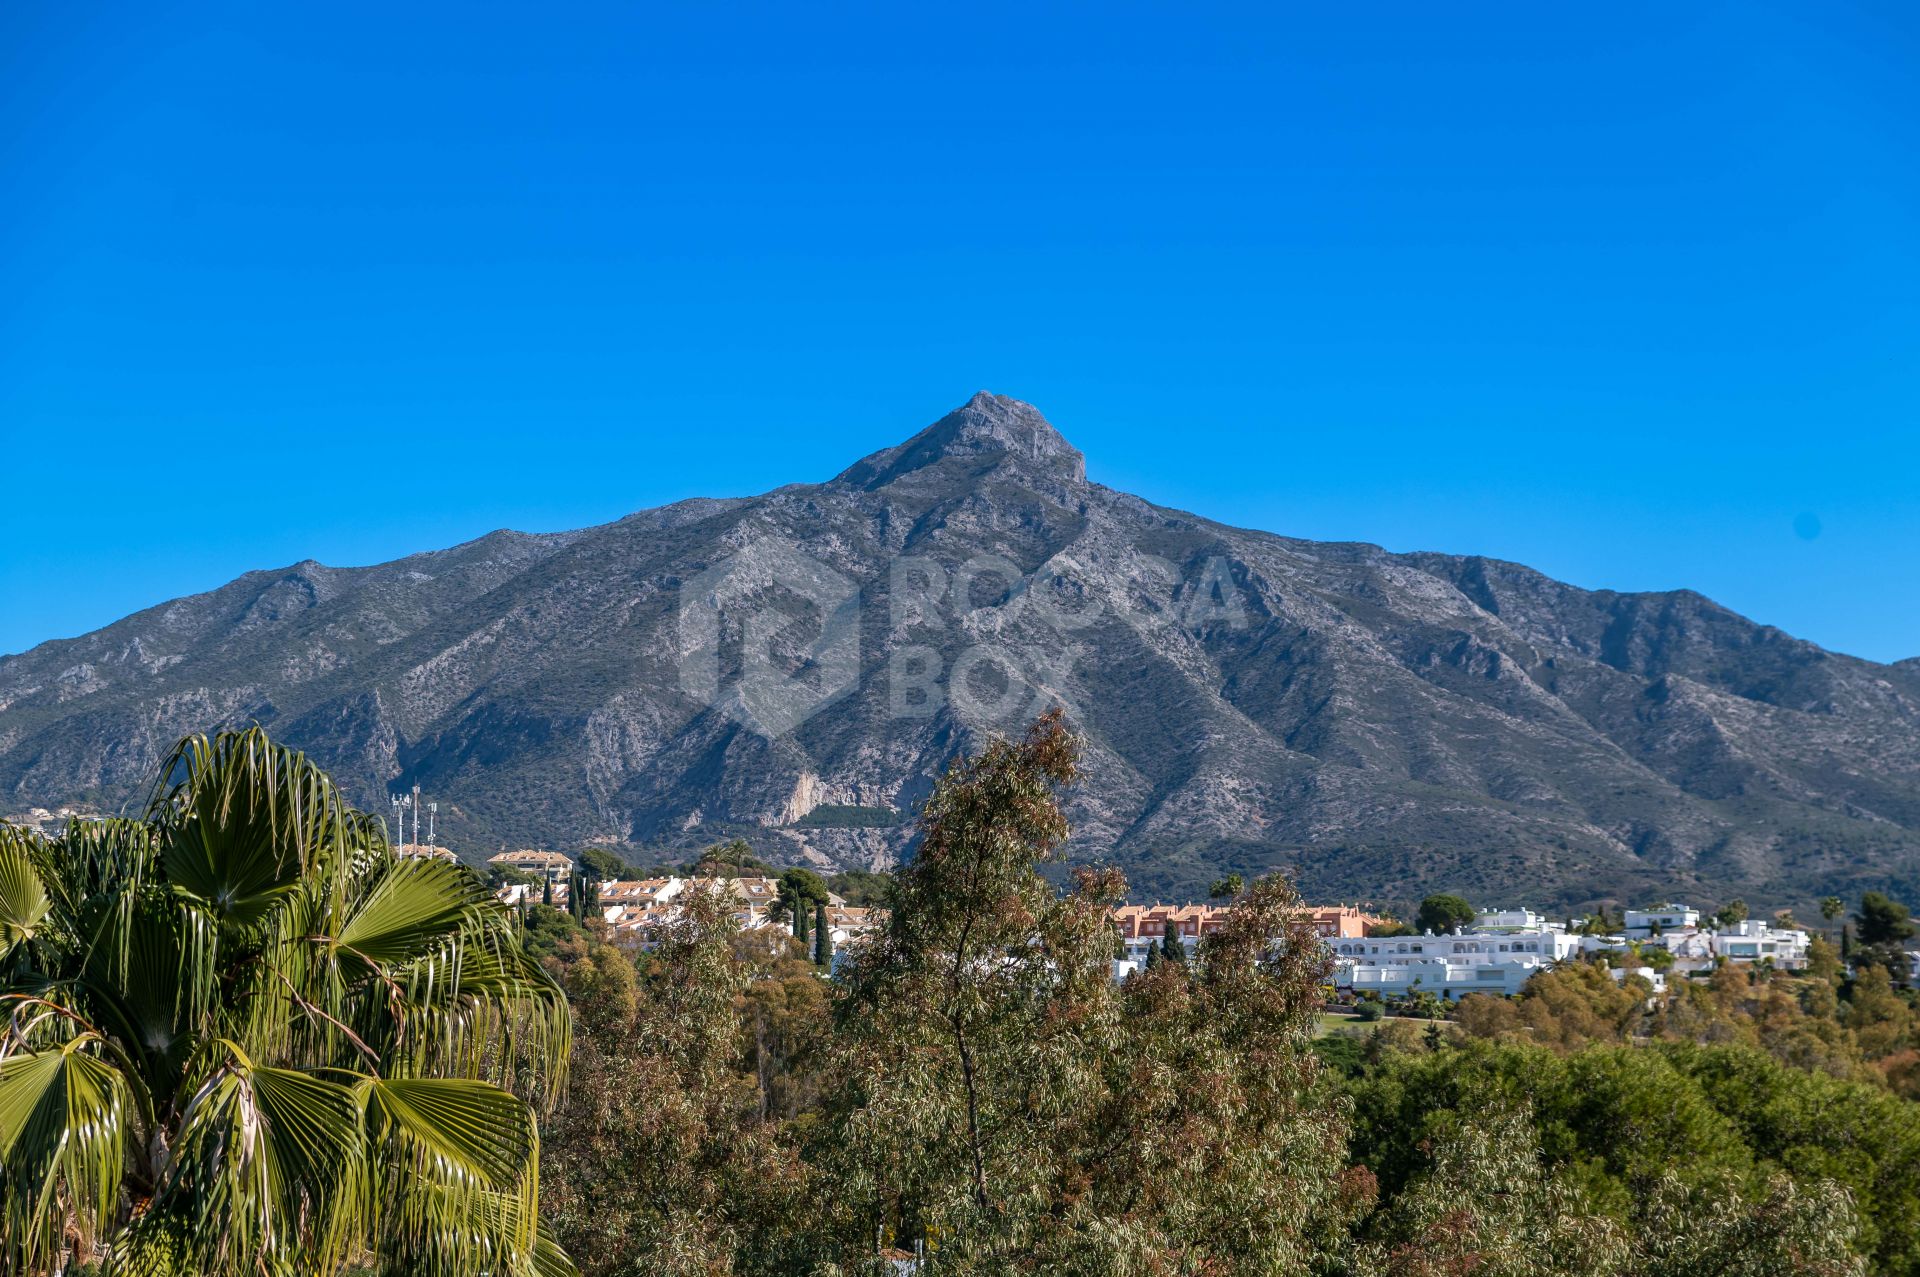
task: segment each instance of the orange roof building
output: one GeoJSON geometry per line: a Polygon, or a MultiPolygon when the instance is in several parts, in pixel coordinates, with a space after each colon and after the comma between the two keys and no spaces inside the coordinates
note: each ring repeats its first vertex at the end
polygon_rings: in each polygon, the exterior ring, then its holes
{"type": "MultiPolygon", "coordinates": [[[[1189,903],[1182,905],[1160,904],[1122,906],[1114,910],[1113,918],[1124,940],[1157,939],[1165,935],[1167,923],[1171,920],[1179,937],[1196,939],[1220,929],[1225,923],[1229,906],[1189,903]]],[[[1355,907],[1342,905],[1307,908],[1304,913],[1320,936],[1331,939],[1365,937],[1369,927],[1381,924],[1385,920],[1355,907]]]]}

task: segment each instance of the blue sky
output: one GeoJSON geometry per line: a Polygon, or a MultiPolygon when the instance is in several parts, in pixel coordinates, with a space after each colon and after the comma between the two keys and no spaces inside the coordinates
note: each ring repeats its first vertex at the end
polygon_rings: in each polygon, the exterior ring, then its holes
{"type": "Polygon", "coordinates": [[[1181,5],[95,5],[16,0],[0,12],[0,649],[18,651],[262,566],[377,561],[490,531],[581,526],[691,494],[745,494],[833,473],[986,387],[1036,402],[1087,455],[1094,479],[1232,522],[1296,535],[1505,556],[1591,588],[1692,588],[1793,633],[1876,660],[1920,655],[1920,18],[1908,3],[1181,5]]]}

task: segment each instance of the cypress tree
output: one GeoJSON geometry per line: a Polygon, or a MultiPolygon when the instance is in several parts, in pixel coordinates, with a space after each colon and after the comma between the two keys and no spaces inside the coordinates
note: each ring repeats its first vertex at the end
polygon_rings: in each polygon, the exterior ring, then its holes
{"type": "Polygon", "coordinates": [[[813,956],[815,965],[824,969],[831,966],[833,947],[832,935],[827,912],[827,905],[820,903],[815,907],[813,956]]]}
{"type": "Polygon", "coordinates": [[[1165,921],[1162,941],[1159,946],[1163,960],[1183,963],[1186,958],[1186,950],[1179,937],[1177,926],[1171,918],[1165,921]]]}
{"type": "Polygon", "coordinates": [[[551,908],[553,902],[552,880],[550,876],[543,874],[542,879],[543,890],[542,895],[542,904],[551,908]]]}
{"type": "Polygon", "coordinates": [[[805,909],[803,901],[796,900],[793,912],[793,934],[800,942],[803,950],[808,946],[809,938],[809,915],[805,909]]]}

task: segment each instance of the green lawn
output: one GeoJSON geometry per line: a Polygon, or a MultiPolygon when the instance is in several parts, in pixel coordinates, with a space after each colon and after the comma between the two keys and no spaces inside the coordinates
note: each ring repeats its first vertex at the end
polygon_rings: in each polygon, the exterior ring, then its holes
{"type": "Polygon", "coordinates": [[[1316,1036],[1325,1036],[1335,1030],[1345,1028],[1356,1028],[1368,1033],[1374,1031],[1382,1021],[1364,1021],[1353,1015],[1320,1013],[1317,1018],[1316,1036]]]}

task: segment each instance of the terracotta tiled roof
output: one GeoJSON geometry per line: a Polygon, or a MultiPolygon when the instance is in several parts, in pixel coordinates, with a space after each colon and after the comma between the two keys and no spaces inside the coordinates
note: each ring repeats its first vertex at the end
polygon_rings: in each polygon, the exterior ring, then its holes
{"type": "Polygon", "coordinates": [[[661,898],[663,894],[672,894],[671,889],[677,880],[666,878],[654,878],[638,880],[614,880],[601,883],[598,889],[598,898],[603,905],[622,904],[632,905],[649,903],[661,898]]]}

